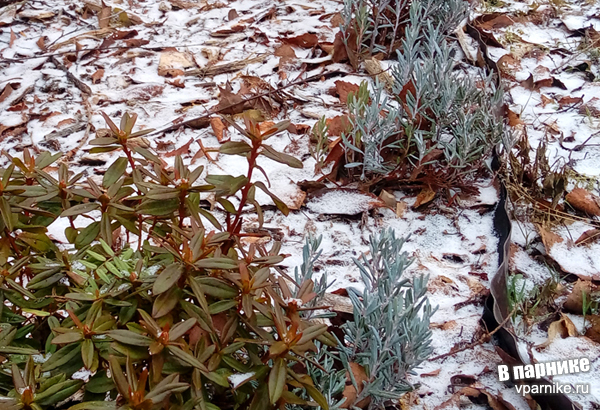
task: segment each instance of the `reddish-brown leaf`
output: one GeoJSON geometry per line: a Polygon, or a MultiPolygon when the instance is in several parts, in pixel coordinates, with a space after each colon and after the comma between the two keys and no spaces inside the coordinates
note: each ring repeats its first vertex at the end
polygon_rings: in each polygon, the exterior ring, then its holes
{"type": "Polygon", "coordinates": [[[583,98],[581,97],[576,97],[564,96],[557,101],[560,106],[562,107],[568,105],[573,105],[578,104],[583,102],[583,98]]]}
{"type": "Polygon", "coordinates": [[[436,192],[429,187],[427,187],[422,189],[422,191],[418,194],[414,205],[413,206],[415,209],[421,206],[430,202],[435,198],[436,192]]]}
{"type": "Polygon", "coordinates": [[[4,89],[2,93],[0,95],[0,103],[2,102],[11,95],[14,90],[10,84],[7,84],[4,89]]]}
{"type": "Polygon", "coordinates": [[[225,125],[219,117],[214,117],[210,119],[210,124],[213,131],[217,139],[220,143],[225,142],[225,137],[224,133],[226,128],[225,125]]]}
{"type": "Polygon", "coordinates": [[[102,1],[102,8],[99,14],[98,15],[98,20],[99,28],[107,28],[109,24],[111,13],[111,7],[105,5],[102,1]]]}
{"type": "Polygon", "coordinates": [[[337,116],[331,119],[326,119],[326,123],[328,127],[328,136],[340,136],[344,133],[350,131],[351,124],[346,114],[341,116],[337,116]]]}
{"type": "Polygon", "coordinates": [[[565,199],[573,208],[591,215],[600,216],[600,198],[588,191],[584,189],[580,188],[576,188],[566,195],[565,199]]]}
{"type": "Polygon", "coordinates": [[[76,122],[76,120],[72,118],[68,118],[63,120],[62,120],[58,122],[57,127],[58,128],[60,128],[64,126],[72,124],[76,122]]]}
{"type": "Polygon", "coordinates": [[[100,68],[91,76],[92,80],[92,83],[95,84],[99,83],[103,76],[105,72],[105,70],[101,68],[100,68]]]}
{"type": "Polygon", "coordinates": [[[288,38],[282,38],[281,41],[288,44],[299,47],[304,48],[310,48],[314,47],[318,44],[319,40],[317,34],[306,33],[299,36],[288,38]]]}
{"type": "Polygon", "coordinates": [[[336,92],[340,99],[343,104],[346,104],[349,93],[356,93],[359,89],[359,85],[343,81],[336,81],[335,84],[336,88],[336,92]]]}
{"type": "Polygon", "coordinates": [[[16,36],[11,27],[10,32],[10,37],[9,44],[9,48],[13,48],[12,47],[17,37],[16,36]]]}
{"type": "Polygon", "coordinates": [[[163,155],[166,157],[171,157],[179,155],[183,155],[189,153],[189,148],[192,143],[194,140],[192,137],[188,142],[181,147],[172,151],[168,152],[163,155]]]}
{"type": "Polygon", "coordinates": [[[600,239],[600,229],[591,229],[586,231],[577,239],[575,243],[576,245],[581,244],[587,244],[600,239]]]}
{"type": "Polygon", "coordinates": [[[282,44],[282,45],[275,49],[275,56],[280,57],[284,59],[291,59],[296,58],[296,56],[295,52],[291,46],[287,44],[282,44]]]}

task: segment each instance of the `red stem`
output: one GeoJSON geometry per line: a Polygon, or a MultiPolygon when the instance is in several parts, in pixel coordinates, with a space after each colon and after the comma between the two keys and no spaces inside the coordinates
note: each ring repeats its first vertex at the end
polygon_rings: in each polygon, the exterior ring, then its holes
{"type": "Polygon", "coordinates": [[[248,193],[252,185],[251,180],[254,168],[256,164],[256,159],[258,156],[258,150],[260,147],[260,141],[253,141],[253,145],[251,153],[248,159],[248,164],[249,166],[247,178],[248,180],[247,184],[242,188],[242,194],[239,206],[233,223],[229,226],[228,231],[231,234],[238,234],[241,229],[241,216],[243,208],[246,204],[248,193]]]}

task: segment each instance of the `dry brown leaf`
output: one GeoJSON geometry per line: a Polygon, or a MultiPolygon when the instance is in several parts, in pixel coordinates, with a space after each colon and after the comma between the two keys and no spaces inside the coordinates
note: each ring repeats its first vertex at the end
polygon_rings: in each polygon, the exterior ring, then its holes
{"type": "Polygon", "coordinates": [[[575,326],[571,320],[565,315],[561,313],[561,319],[551,323],[548,329],[548,337],[546,341],[536,346],[538,348],[544,348],[550,345],[554,339],[558,336],[562,338],[573,337],[578,336],[579,334],[575,326]]]}
{"type": "Polygon", "coordinates": [[[225,129],[226,129],[225,125],[222,120],[218,117],[214,117],[210,119],[210,124],[214,134],[219,142],[225,142],[225,129]]]}
{"type": "Polygon", "coordinates": [[[584,293],[586,296],[586,300],[590,302],[590,294],[592,290],[592,281],[582,280],[578,279],[571,292],[567,297],[563,305],[563,309],[566,311],[578,314],[583,314],[583,305],[584,293]]]}
{"type": "Polygon", "coordinates": [[[396,205],[396,210],[395,210],[397,218],[403,218],[408,207],[408,206],[405,202],[401,201],[398,201],[396,205]]]}
{"type": "Polygon", "coordinates": [[[111,7],[105,5],[103,1],[101,10],[98,15],[98,20],[99,28],[101,29],[106,28],[110,25],[109,24],[111,13],[111,7]]]}
{"type": "Polygon", "coordinates": [[[36,43],[38,46],[42,51],[46,51],[46,46],[45,44],[46,36],[40,36],[40,37],[36,43]]]}
{"type": "Polygon", "coordinates": [[[9,48],[13,48],[12,47],[17,37],[16,36],[11,27],[10,32],[10,37],[9,44],[9,48]]]}
{"type": "Polygon", "coordinates": [[[434,377],[438,375],[441,371],[441,369],[439,368],[435,370],[427,373],[423,373],[419,375],[422,377],[434,377]]]}
{"type": "Polygon", "coordinates": [[[481,29],[490,31],[494,29],[502,28],[507,27],[514,24],[515,22],[514,20],[505,14],[499,13],[491,13],[493,14],[483,15],[477,18],[472,23],[477,27],[481,29]]]}
{"type": "Polygon", "coordinates": [[[219,88],[220,91],[219,102],[216,107],[216,110],[221,113],[231,115],[239,114],[243,112],[248,108],[250,108],[248,103],[244,99],[242,96],[233,93],[230,88],[226,86],[225,88],[219,88]]]}
{"type": "Polygon", "coordinates": [[[600,343],[600,316],[596,315],[592,315],[594,316],[587,316],[587,320],[589,321],[590,325],[586,331],[584,335],[597,343],[600,343]]]}
{"type": "Polygon", "coordinates": [[[68,118],[63,120],[62,120],[58,122],[57,127],[58,128],[60,128],[64,126],[72,124],[76,122],[76,120],[72,118],[68,118]]]}
{"type": "Polygon", "coordinates": [[[283,44],[277,48],[276,49],[274,55],[281,58],[286,60],[295,59],[296,57],[295,51],[293,49],[290,45],[287,44],[283,44]]]}
{"type": "Polygon", "coordinates": [[[541,98],[542,106],[545,107],[546,107],[547,104],[550,104],[555,102],[554,99],[553,99],[542,94],[541,93],[541,98]]]}
{"type": "Polygon", "coordinates": [[[596,241],[600,239],[600,229],[592,229],[585,231],[575,242],[576,245],[583,244],[588,244],[594,241],[596,241]]]}
{"type": "Polygon", "coordinates": [[[105,70],[101,68],[100,68],[91,76],[92,80],[92,83],[95,84],[99,83],[103,76],[105,72],[105,70]]]}
{"type": "Polygon", "coordinates": [[[179,78],[177,78],[172,81],[168,81],[167,79],[166,83],[173,86],[177,88],[185,88],[185,83],[179,78]]]}
{"type": "Polygon", "coordinates": [[[397,201],[394,195],[385,190],[382,190],[379,196],[380,199],[388,206],[393,209],[395,209],[397,201]]]}
{"type": "Polygon", "coordinates": [[[591,215],[600,216],[600,198],[588,191],[582,188],[576,188],[566,195],[565,200],[574,208],[580,211],[591,215]]]}
{"type": "Polygon", "coordinates": [[[427,187],[422,189],[422,191],[418,194],[414,205],[413,206],[415,209],[430,202],[435,198],[436,192],[429,187],[427,187]]]}
{"type": "Polygon", "coordinates": [[[173,77],[184,74],[184,70],[192,67],[195,65],[190,56],[185,53],[174,51],[168,51],[161,53],[158,66],[158,75],[163,76],[168,76],[173,77]]]}
{"type": "Polygon", "coordinates": [[[359,85],[343,81],[336,81],[335,84],[336,88],[336,92],[339,96],[340,100],[343,104],[346,104],[349,93],[356,93],[359,89],[359,85]]]}
{"type": "Polygon", "coordinates": [[[302,206],[303,205],[306,198],[307,194],[306,192],[300,189],[297,189],[296,193],[289,197],[288,201],[284,201],[288,206],[289,209],[294,210],[299,210],[302,206]]]}
{"type": "Polygon", "coordinates": [[[228,13],[228,20],[231,21],[235,19],[239,16],[236,10],[234,9],[230,9],[228,13]]]}
{"type": "Polygon", "coordinates": [[[341,116],[337,116],[333,118],[325,120],[328,127],[328,136],[340,136],[344,133],[350,131],[351,124],[346,114],[341,116]]]}
{"type": "Polygon", "coordinates": [[[516,127],[515,126],[524,124],[524,122],[520,119],[520,115],[509,109],[507,105],[505,106],[506,116],[508,120],[508,125],[512,127],[516,127]]]}
{"type": "MultiPolygon", "coordinates": [[[[356,363],[350,361],[350,369],[355,380],[358,388],[358,392],[352,383],[347,384],[343,392],[343,396],[347,399],[339,408],[350,408],[353,406],[360,408],[365,408],[370,402],[370,396],[364,399],[357,403],[355,403],[358,395],[362,390],[364,386],[363,382],[369,382],[365,371],[363,367],[356,363]]],[[[346,376],[348,381],[351,381],[350,376],[348,372],[346,376]]]]}
{"type": "Polygon", "coordinates": [[[4,89],[2,93],[0,95],[0,103],[4,101],[11,95],[14,90],[10,84],[7,84],[4,89]]]}
{"type": "Polygon", "coordinates": [[[317,34],[306,33],[295,37],[287,38],[281,38],[281,41],[291,45],[303,48],[310,48],[314,47],[318,44],[319,40],[317,34]]]}
{"type": "Polygon", "coordinates": [[[547,253],[550,253],[550,251],[555,244],[563,242],[563,239],[558,235],[554,233],[542,226],[538,224],[538,229],[543,243],[545,247],[547,253]]]}
{"type": "Polygon", "coordinates": [[[576,97],[564,96],[557,101],[560,106],[562,107],[567,105],[571,105],[578,104],[583,102],[583,98],[581,97],[576,97]]]}
{"type": "Polygon", "coordinates": [[[172,151],[168,152],[163,155],[166,157],[173,157],[179,155],[183,155],[189,153],[189,150],[190,146],[194,140],[192,137],[190,140],[181,147],[172,151]]]}

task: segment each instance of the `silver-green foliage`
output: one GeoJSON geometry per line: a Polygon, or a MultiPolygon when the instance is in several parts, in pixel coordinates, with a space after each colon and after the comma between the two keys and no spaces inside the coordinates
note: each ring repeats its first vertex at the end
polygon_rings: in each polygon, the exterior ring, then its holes
{"type": "MultiPolygon", "coordinates": [[[[356,161],[348,161],[347,167],[362,167],[361,179],[377,178],[377,175],[385,175],[407,162],[411,165],[405,171],[423,164],[424,158],[434,150],[443,150],[443,155],[435,165],[440,169],[451,170],[445,173],[450,179],[458,175],[468,175],[479,169],[482,162],[491,152],[493,146],[500,142],[504,133],[502,122],[497,120],[495,113],[503,97],[502,89],[496,87],[493,78],[474,68],[475,75],[468,75],[455,69],[457,64],[453,57],[457,51],[449,41],[447,35],[449,21],[453,21],[459,15],[450,11],[444,12],[450,16],[448,20],[432,18],[432,9],[439,11],[452,7],[430,0],[413,2],[410,7],[409,17],[396,61],[391,70],[393,81],[392,92],[397,104],[392,104],[383,96],[386,92],[381,84],[376,83],[370,99],[360,94],[349,100],[349,113],[352,129],[343,139],[346,150],[362,154],[356,161]],[[399,148],[403,155],[385,163],[381,154],[383,148],[399,148]]],[[[402,179],[408,175],[399,175],[402,179]]]]}
{"type": "Polygon", "coordinates": [[[386,174],[394,169],[395,164],[385,161],[381,152],[386,149],[403,149],[402,141],[396,137],[400,134],[402,113],[401,109],[389,103],[388,99],[383,92],[377,92],[370,98],[367,83],[363,81],[357,93],[348,95],[348,104],[350,128],[350,132],[342,134],[342,139],[347,152],[347,168],[360,167],[362,171],[361,179],[365,179],[368,174],[386,174]]]}
{"type": "Polygon", "coordinates": [[[371,395],[370,408],[376,408],[387,400],[397,399],[413,388],[406,379],[407,374],[422,363],[432,352],[431,343],[430,319],[435,311],[425,295],[428,277],[424,276],[417,276],[411,280],[403,277],[403,273],[412,261],[402,249],[405,239],[396,238],[394,231],[391,229],[382,231],[379,235],[371,236],[369,257],[363,254],[360,259],[354,259],[365,287],[363,292],[350,288],[349,293],[354,309],[353,320],[344,324],[345,339],[340,348],[340,356],[347,369],[352,361],[364,367],[368,381],[364,387],[356,386],[356,380],[351,379],[358,391],[362,390],[356,401],[371,395]]]}
{"type": "Polygon", "coordinates": [[[343,22],[341,26],[342,37],[345,41],[346,46],[356,50],[361,55],[372,55],[377,53],[392,54],[398,47],[398,40],[401,35],[408,18],[407,10],[411,7],[419,8],[424,19],[441,28],[444,33],[449,33],[455,29],[463,19],[467,17],[468,5],[464,0],[416,0],[411,2],[407,0],[344,0],[344,7],[342,11],[343,22]],[[356,34],[355,44],[348,44],[351,33],[356,34]]]}

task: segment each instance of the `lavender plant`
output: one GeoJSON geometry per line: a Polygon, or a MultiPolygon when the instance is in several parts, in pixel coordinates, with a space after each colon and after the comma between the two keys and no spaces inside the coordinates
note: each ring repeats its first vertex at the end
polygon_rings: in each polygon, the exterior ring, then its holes
{"type": "Polygon", "coordinates": [[[344,0],[344,7],[342,12],[343,22],[341,26],[342,39],[351,62],[357,68],[360,59],[381,53],[386,58],[400,48],[402,39],[405,35],[405,29],[409,19],[409,11],[411,7],[418,7],[426,20],[430,21],[441,28],[444,33],[451,33],[467,15],[468,9],[467,3],[462,0],[424,0],[411,2],[407,0],[344,0]]]}
{"type": "Polygon", "coordinates": [[[414,1],[407,11],[407,20],[397,54],[397,58],[391,69],[393,83],[391,87],[392,102],[385,97],[387,91],[377,81],[370,96],[365,82],[357,94],[348,99],[349,117],[353,129],[343,136],[347,168],[361,167],[360,179],[372,184],[382,180],[416,182],[432,187],[465,186],[464,180],[482,168],[485,159],[504,136],[503,123],[497,120],[495,113],[503,98],[502,89],[495,86],[492,76],[479,71],[474,75],[466,75],[454,69],[457,64],[453,58],[456,51],[447,38],[448,26],[462,15],[450,2],[445,5],[438,1],[414,1]],[[448,19],[432,17],[437,14],[448,15],[448,19]]]}
{"type": "Polygon", "coordinates": [[[349,371],[351,362],[359,364],[365,369],[367,381],[360,387],[350,372],[352,382],[359,393],[356,402],[371,396],[370,409],[378,408],[387,400],[400,398],[404,393],[412,389],[406,378],[407,374],[424,361],[431,352],[431,333],[429,329],[430,318],[435,311],[425,295],[428,277],[419,275],[410,281],[402,276],[412,261],[406,253],[401,251],[405,239],[396,238],[393,229],[387,229],[375,236],[371,236],[369,258],[364,254],[354,261],[358,268],[365,287],[363,292],[350,288],[349,293],[354,309],[354,320],[344,324],[344,343],[340,343],[339,353],[342,361],[349,371]]]}

